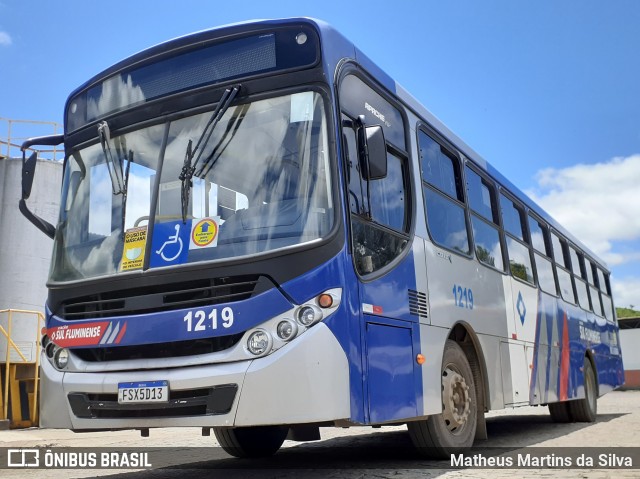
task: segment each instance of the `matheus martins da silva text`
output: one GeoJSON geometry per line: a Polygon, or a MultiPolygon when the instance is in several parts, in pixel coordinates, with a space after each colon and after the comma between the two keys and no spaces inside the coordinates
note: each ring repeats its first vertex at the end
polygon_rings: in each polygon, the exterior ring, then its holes
{"type": "Polygon", "coordinates": [[[505,467],[558,468],[583,467],[600,467],[604,468],[633,467],[633,462],[632,457],[619,455],[612,453],[606,453],[590,455],[586,454],[579,454],[571,457],[554,454],[537,455],[528,453],[519,453],[515,456],[485,456],[481,454],[468,455],[460,454],[451,454],[451,467],[505,467]]]}

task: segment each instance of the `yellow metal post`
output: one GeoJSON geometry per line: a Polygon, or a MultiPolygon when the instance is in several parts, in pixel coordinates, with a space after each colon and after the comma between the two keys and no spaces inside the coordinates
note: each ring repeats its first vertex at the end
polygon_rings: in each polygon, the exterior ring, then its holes
{"type": "Polygon", "coordinates": [[[4,391],[0,398],[0,404],[2,408],[2,419],[8,419],[9,398],[11,397],[12,427],[28,427],[38,423],[39,361],[41,344],[40,339],[40,331],[42,322],[44,318],[41,312],[22,310],[10,310],[0,310],[0,314],[7,313],[8,319],[6,331],[0,324],[0,333],[5,336],[7,343],[5,362],[5,378],[4,391]],[[35,361],[29,361],[11,338],[12,330],[13,313],[35,314],[37,318],[37,328],[35,340],[35,361]],[[27,393],[29,401],[28,411],[23,412],[21,407],[20,382],[34,381],[32,388],[27,382],[27,393]],[[11,362],[11,349],[15,350],[21,361],[11,362]],[[25,414],[30,414],[29,419],[24,418],[25,414]],[[31,371],[29,366],[33,366],[33,375],[31,371]]]}
{"type": "Polygon", "coordinates": [[[10,372],[10,351],[11,331],[11,323],[12,319],[11,310],[9,310],[7,327],[8,331],[5,334],[7,338],[7,344],[5,364],[5,387],[3,397],[4,397],[3,412],[3,419],[8,419],[8,404],[9,394],[10,372]]]}
{"type": "Polygon", "coordinates": [[[39,423],[38,405],[39,401],[39,368],[40,364],[41,334],[41,321],[43,317],[42,313],[37,313],[37,323],[36,346],[35,366],[34,381],[33,400],[31,406],[31,419],[35,425],[39,423]]]}

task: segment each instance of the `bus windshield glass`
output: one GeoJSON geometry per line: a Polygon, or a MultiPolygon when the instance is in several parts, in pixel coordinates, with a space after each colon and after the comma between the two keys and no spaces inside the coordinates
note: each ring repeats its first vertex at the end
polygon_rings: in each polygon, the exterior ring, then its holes
{"type": "Polygon", "coordinates": [[[60,217],[54,244],[51,281],[61,282],[144,269],[248,256],[316,240],[326,236],[332,227],[334,215],[331,188],[325,107],[320,93],[308,91],[230,106],[211,133],[203,134],[211,116],[211,111],[120,134],[115,131],[109,141],[110,157],[121,168],[125,189],[117,192],[112,185],[104,144],[98,143],[73,151],[68,157],[64,175],[60,217]],[[202,137],[191,185],[187,192],[185,216],[181,176],[187,153],[202,137]]]}

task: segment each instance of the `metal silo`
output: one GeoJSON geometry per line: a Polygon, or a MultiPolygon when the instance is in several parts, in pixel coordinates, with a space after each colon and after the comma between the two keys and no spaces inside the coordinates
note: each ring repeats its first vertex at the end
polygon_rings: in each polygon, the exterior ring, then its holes
{"type": "MultiPolygon", "coordinates": [[[[0,311],[11,309],[16,310],[32,310],[43,312],[47,294],[46,286],[52,249],[52,240],[35,228],[19,211],[18,204],[21,194],[22,162],[20,158],[0,158],[0,311]]],[[[53,224],[57,223],[62,167],[62,162],[48,160],[38,160],[32,193],[27,203],[32,211],[53,224]]],[[[36,350],[34,338],[38,333],[37,317],[33,315],[13,313],[11,337],[28,362],[35,360],[36,350]]],[[[4,335],[0,335],[0,362],[4,362],[6,355],[7,341],[4,335]]],[[[6,331],[8,328],[8,313],[0,314],[0,324],[6,331]]],[[[11,361],[20,361],[19,355],[11,350],[11,361]]]]}

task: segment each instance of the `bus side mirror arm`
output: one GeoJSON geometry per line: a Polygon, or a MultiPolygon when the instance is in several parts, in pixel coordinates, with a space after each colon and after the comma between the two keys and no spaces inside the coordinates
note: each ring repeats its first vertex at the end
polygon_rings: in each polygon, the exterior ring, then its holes
{"type": "Polygon", "coordinates": [[[19,202],[19,210],[25,217],[41,231],[53,239],[55,235],[56,228],[51,224],[45,220],[39,217],[29,210],[26,201],[31,194],[37,161],[37,152],[33,152],[27,160],[25,151],[33,145],[57,146],[64,141],[63,135],[53,135],[51,136],[34,138],[26,140],[21,146],[22,156],[22,197],[19,202]]]}
{"type": "Polygon", "coordinates": [[[52,224],[34,214],[29,210],[27,205],[25,199],[20,199],[19,204],[19,209],[24,216],[41,231],[49,237],[53,239],[55,235],[56,229],[52,224]]]}

